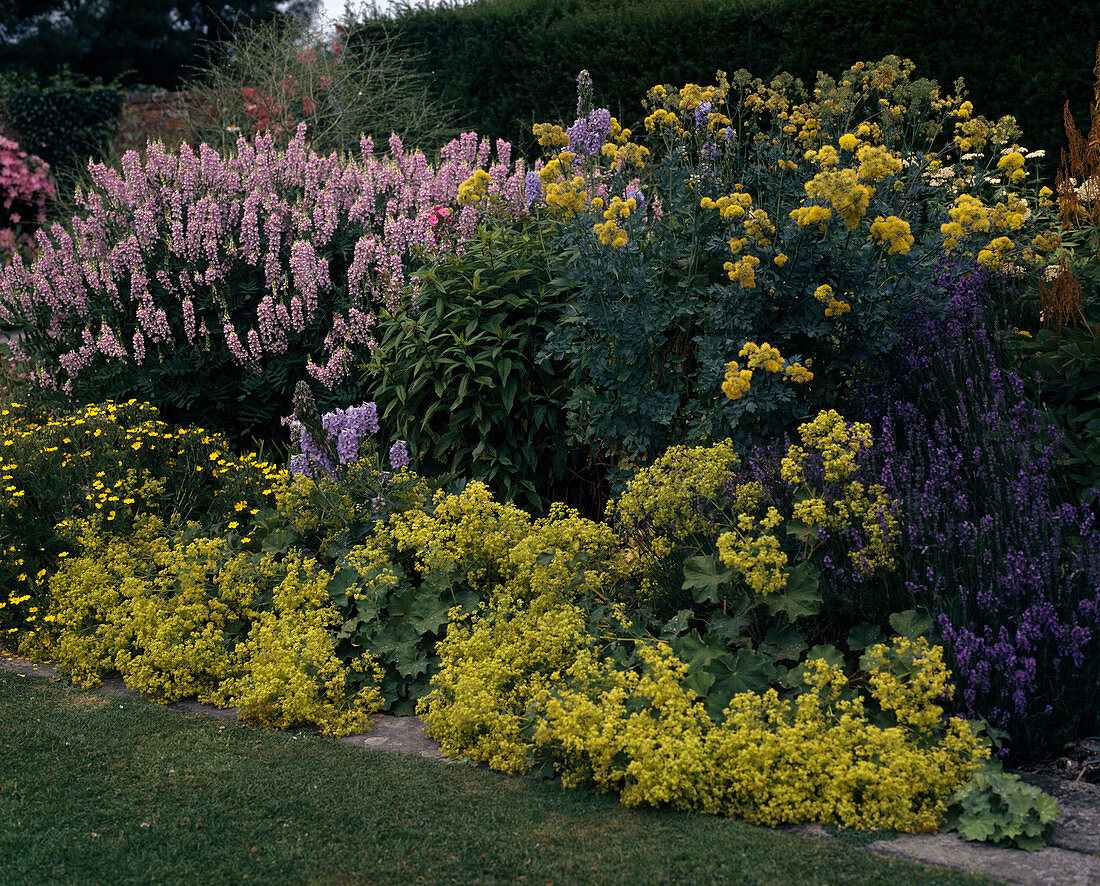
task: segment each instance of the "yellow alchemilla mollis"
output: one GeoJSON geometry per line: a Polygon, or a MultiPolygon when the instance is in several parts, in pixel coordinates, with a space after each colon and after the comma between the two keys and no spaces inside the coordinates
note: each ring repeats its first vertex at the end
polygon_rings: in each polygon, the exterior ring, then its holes
{"type": "Polygon", "coordinates": [[[496,503],[486,485],[473,481],[458,495],[436,491],[431,515],[419,509],[412,509],[393,516],[374,536],[349,555],[349,563],[367,568],[389,562],[396,553],[413,552],[417,569],[424,574],[448,566],[458,566],[472,587],[480,588],[487,594],[510,573],[510,552],[530,532],[530,516],[517,507],[496,503]]]}
{"type": "Polygon", "coordinates": [[[724,565],[735,568],[754,592],[762,595],[781,592],[786,586],[788,557],[781,549],[779,539],[770,531],[783,522],[783,518],[773,506],[758,522],[748,513],[739,514],[737,529],[722,533],[717,542],[718,551],[724,565]]]}
{"type": "MultiPolygon", "coordinates": [[[[652,465],[637,472],[619,498],[610,501],[606,510],[606,519],[624,535],[635,535],[640,532],[669,535],[678,540],[701,534],[709,538],[713,531],[712,525],[700,508],[699,501],[707,502],[714,509],[721,507],[728,496],[727,487],[741,465],[741,460],[730,439],[705,447],[673,446],[664,452],[652,465]]],[[[738,488],[736,495],[740,500],[751,493],[738,488]]]]}
{"type": "Polygon", "coordinates": [[[367,651],[346,665],[336,656],[333,628],[341,622],[326,588],[331,577],[314,562],[293,551],[284,559],[285,578],[275,587],[272,608],[260,612],[244,644],[248,665],[244,676],[223,690],[241,708],[240,719],[283,728],[310,723],[319,725],[323,734],[339,736],[362,730],[382,705],[382,695],[377,687],[382,675],[378,664],[367,651]],[[368,683],[352,693],[348,683],[353,671],[370,675],[368,683]]]}
{"type": "MultiPolygon", "coordinates": [[[[873,443],[870,426],[865,423],[847,423],[836,410],[822,410],[812,421],[799,426],[798,430],[804,446],[816,450],[822,455],[826,482],[843,482],[849,480],[856,467],[856,459],[860,451],[870,448],[873,443]]],[[[792,445],[781,464],[781,478],[790,485],[804,482],[802,463],[808,455],[802,447],[792,445]]]]}
{"type": "Polygon", "coordinates": [[[437,647],[441,667],[431,682],[431,691],[417,704],[417,711],[428,728],[429,734],[447,755],[467,757],[506,772],[523,772],[528,766],[529,745],[522,732],[529,706],[544,690],[556,685],[589,643],[586,612],[548,589],[524,606],[500,594],[465,622],[453,622],[437,647]]]}
{"type": "Polygon", "coordinates": [[[556,589],[568,598],[570,585],[577,575],[577,558],[584,554],[585,588],[597,590],[606,597],[616,579],[625,575],[626,567],[618,553],[618,537],[609,525],[582,518],[577,511],[555,501],[546,517],[535,520],[526,536],[515,544],[508,556],[509,578],[504,587],[512,600],[528,600],[547,589],[556,589]],[[552,552],[549,560],[541,555],[552,552]]]}

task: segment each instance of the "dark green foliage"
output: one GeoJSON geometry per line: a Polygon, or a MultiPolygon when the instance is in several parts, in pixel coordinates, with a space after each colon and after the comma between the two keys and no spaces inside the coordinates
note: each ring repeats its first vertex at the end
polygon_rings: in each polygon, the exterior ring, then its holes
{"type": "Polygon", "coordinates": [[[84,165],[91,159],[99,161],[104,158],[115,130],[122,103],[122,92],[116,84],[85,83],[66,75],[53,78],[44,85],[31,81],[7,94],[7,120],[19,134],[21,147],[36,154],[49,163],[55,174],[64,175],[73,169],[84,165]]]}
{"type": "Polygon", "coordinates": [[[0,44],[0,68],[49,75],[62,63],[87,76],[111,79],[126,76],[129,82],[174,89],[190,67],[202,61],[210,48],[230,39],[236,26],[274,19],[284,12],[288,18],[308,19],[317,5],[317,0],[229,0],[196,0],[190,3],[167,0],[1,0],[0,5],[0,29],[6,38],[0,44]]]}
{"type": "Polygon", "coordinates": [[[1081,120],[1091,94],[1088,72],[1092,66],[1095,34],[1100,33],[1100,6],[1091,0],[1068,0],[1054,4],[1022,0],[931,0],[921,3],[896,0],[648,0],[503,0],[440,8],[405,8],[391,20],[371,18],[352,30],[351,39],[368,42],[386,31],[423,53],[424,72],[431,72],[443,97],[469,113],[471,129],[500,135],[530,149],[530,123],[570,116],[573,105],[572,84],[578,70],[588,68],[597,87],[596,98],[630,127],[642,118],[638,98],[656,83],[712,82],[715,71],[748,68],[767,80],[784,70],[811,83],[818,69],[834,75],[855,62],[894,54],[912,59],[923,74],[946,85],[963,76],[976,110],[992,119],[1008,114],[1016,115],[1028,147],[1047,150],[1047,172],[1052,171],[1062,145],[1061,102],[1068,98],[1072,112],[1081,120]]]}
{"type": "Polygon", "coordinates": [[[365,399],[377,402],[381,421],[395,436],[407,439],[418,472],[446,483],[458,478],[480,480],[492,488],[500,500],[511,500],[525,509],[542,512],[550,501],[566,498],[564,488],[576,465],[575,455],[564,446],[566,375],[555,361],[535,362],[539,349],[561,316],[564,295],[561,282],[551,278],[540,226],[522,222],[482,229],[462,254],[447,256],[420,274],[420,289],[415,308],[393,314],[383,313],[375,328],[379,345],[361,383],[365,399]]]}
{"type": "Polygon", "coordinates": [[[366,648],[385,670],[380,688],[384,699],[383,710],[399,715],[413,715],[417,700],[427,693],[429,681],[440,668],[435,646],[446,632],[451,609],[458,606],[466,615],[476,611],[481,600],[480,596],[468,587],[459,569],[451,565],[433,571],[417,579],[415,569],[412,574],[400,566],[389,564],[383,567],[374,567],[364,574],[349,566],[340,569],[329,584],[330,593],[344,621],[336,635],[338,656],[348,659],[358,657],[366,648]]]}

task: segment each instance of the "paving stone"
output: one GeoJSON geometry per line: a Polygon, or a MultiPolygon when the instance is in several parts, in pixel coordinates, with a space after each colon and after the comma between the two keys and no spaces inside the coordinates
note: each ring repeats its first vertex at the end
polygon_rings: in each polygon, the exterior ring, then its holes
{"type": "Polygon", "coordinates": [[[1050,775],[1019,773],[1024,780],[1039,787],[1057,800],[1061,809],[1061,814],[1053,826],[1048,842],[1064,849],[1100,856],[1100,786],[1078,781],[1069,781],[1050,775]]]}
{"type": "Polygon", "coordinates": [[[867,849],[877,854],[994,877],[1006,883],[1028,886],[1100,886],[1100,858],[1051,846],[1037,852],[1001,848],[965,841],[955,834],[905,835],[868,844],[867,849]]]}

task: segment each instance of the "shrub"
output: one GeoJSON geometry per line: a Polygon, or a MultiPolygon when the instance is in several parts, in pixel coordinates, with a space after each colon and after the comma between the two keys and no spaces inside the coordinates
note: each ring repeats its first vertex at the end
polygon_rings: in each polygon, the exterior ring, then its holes
{"type": "Polygon", "coordinates": [[[17,143],[0,137],[0,264],[10,264],[17,255],[33,256],[32,233],[46,221],[47,203],[56,196],[56,188],[49,175],[50,168],[41,158],[20,149],[17,143]]]}
{"type": "Polygon", "coordinates": [[[9,402],[0,409],[0,476],[5,492],[0,509],[0,583],[6,590],[0,600],[0,635],[28,650],[40,641],[35,637],[49,604],[49,576],[80,550],[74,528],[79,520],[100,514],[99,534],[125,539],[140,521],[151,515],[171,526],[192,519],[231,533],[247,526],[252,517],[276,502],[276,493],[286,481],[282,472],[251,453],[234,457],[225,438],[196,428],[173,428],[158,419],[157,409],[138,402],[93,404],[74,410],[42,415],[23,403],[9,402]]]}
{"type": "Polygon", "coordinates": [[[479,229],[461,254],[447,253],[417,272],[414,296],[405,308],[380,314],[374,330],[378,343],[360,385],[366,396],[380,405],[382,415],[409,444],[421,472],[446,483],[462,477],[488,484],[502,500],[510,500],[531,511],[544,513],[551,500],[565,498],[581,468],[579,454],[566,446],[564,402],[569,386],[567,371],[555,361],[536,362],[541,345],[560,319],[568,296],[548,272],[544,227],[523,220],[479,229]]]}
{"type": "Polygon", "coordinates": [[[899,339],[907,306],[930,277],[930,265],[945,247],[995,266],[1015,261],[1034,265],[1053,244],[1035,235],[1044,204],[1021,194],[1026,159],[1011,117],[994,124],[976,116],[961,95],[941,98],[936,83],[911,78],[911,64],[890,56],[875,64],[857,64],[836,81],[821,75],[812,100],[786,75],[767,86],[742,70],[729,79],[720,72],[715,86],[654,87],[647,96],[654,162],[628,142],[605,110],[593,137],[593,118],[579,119],[569,130],[536,127],[556,156],[540,171],[547,210],[567,216],[561,272],[576,286],[570,309],[544,350],[579,370],[579,382],[568,403],[574,436],[582,442],[645,459],[675,443],[734,436],[739,441],[770,438],[825,406],[836,405],[848,382],[899,339]]]}
{"type": "MultiPolygon", "coordinates": [[[[1059,427],[1028,399],[1022,379],[1005,362],[997,342],[1020,336],[990,317],[992,280],[980,269],[959,278],[946,272],[930,295],[930,311],[909,316],[910,334],[882,369],[885,386],[870,403],[866,416],[882,428],[879,444],[870,452],[871,464],[901,508],[897,584],[885,594],[872,582],[862,597],[872,620],[883,611],[880,599],[903,602],[934,615],[960,689],[957,710],[1007,730],[1013,758],[1024,761],[1054,750],[1100,718],[1100,535],[1096,523],[1096,498],[1079,505],[1061,500],[1058,464],[1064,444],[1059,427]],[[937,318],[945,302],[948,315],[937,318]]],[[[840,565],[825,578],[843,587],[852,585],[851,571],[840,565]]]]}
{"type": "MultiPolygon", "coordinates": [[[[310,375],[331,391],[341,384],[356,352],[370,346],[374,304],[396,308],[412,253],[439,244],[427,217],[431,206],[451,203],[460,182],[489,163],[490,146],[469,133],[445,148],[443,165],[433,171],[421,154],[405,154],[400,139],[391,137],[389,158],[375,159],[371,139],[362,141],[360,159],[321,157],[306,150],[301,127],[285,152],[276,151],[270,137],[240,142],[237,156],[225,160],[208,147],[183,147],[174,155],[153,144],[144,156],[127,153],[120,171],[93,167],[96,186],[82,197],[83,213],[73,219],[71,233],[58,226],[38,238],[39,254],[31,268],[8,268],[0,285],[0,318],[23,327],[22,353],[36,365],[37,379],[83,401],[136,396],[159,406],[167,419],[221,429],[236,440],[277,437],[278,417],[289,413],[295,383],[310,375]]],[[[502,205],[520,208],[519,173],[508,171],[508,145],[498,143],[500,162],[490,168],[491,187],[502,205]]],[[[472,205],[457,210],[457,239],[471,235],[484,209],[472,205]]]]}
{"type": "Polygon", "coordinates": [[[7,119],[19,134],[21,143],[43,158],[58,176],[67,182],[72,173],[92,160],[104,160],[122,105],[122,89],[116,84],[104,84],[98,79],[91,81],[64,68],[44,83],[35,77],[7,87],[7,119]]]}
{"type": "Polygon", "coordinates": [[[256,556],[240,550],[237,538],[205,538],[194,524],[181,534],[166,534],[164,524],[151,515],[139,519],[134,535],[123,540],[101,534],[101,515],[79,522],[82,552],[51,578],[51,651],[81,686],[97,685],[105,671],[118,668],[129,687],[165,703],[195,694],[203,702],[240,707],[240,719],[281,727],[312,723],[328,734],[340,735],[362,729],[380,704],[373,659],[364,652],[347,663],[336,656],[334,633],[337,614],[329,598],[330,575],[296,552],[277,562],[268,555],[256,556]]]}
{"type": "Polygon", "coordinates": [[[380,140],[395,132],[404,143],[428,153],[435,152],[459,132],[456,113],[434,97],[426,77],[416,69],[412,58],[386,38],[347,46],[340,31],[328,42],[317,29],[304,22],[279,21],[239,30],[220,56],[198,71],[188,84],[189,110],[186,119],[188,141],[209,144],[225,156],[236,148],[238,135],[270,134],[283,144],[294,135],[299,123],[306,122],[310,148],[320,154],[354,150],[364,135],[380,140]]]}

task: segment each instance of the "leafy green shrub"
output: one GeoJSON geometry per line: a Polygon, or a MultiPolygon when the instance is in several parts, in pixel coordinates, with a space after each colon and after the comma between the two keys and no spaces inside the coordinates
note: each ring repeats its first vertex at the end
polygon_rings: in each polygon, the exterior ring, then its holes
{"type": "Polygon", "coordinates": [[[35,637],[49,604],[49,575],[80,550],[73,530],[78,520],[102,514],[99,533],[125,539],[141,517],[151,515],[174,526],[189,520],[232,531],[246,526],[253,515],[275,503],[277,490],[286,482],[284,473],[251,453],[235,457],[224,437],[195,428],[173,428],[159,420],[157,409],[137,402],[93,404],[79,409],[42,413],[21,402],[9,402],[0,409],[0,479],[6,492],[0,502],[0,584],[5,589],[0,601],[0,637],[29,649],[40,642],[35,637]]]}
{"type": "Polygon", "coordinates": [[[769,87],[743,70],[710,86],[654,87],[646,98],[655,164],[627,144],[607,110],[594,110],[568,128],[538,126],[542,143],[557,152],[539,174],[548,211],[567,217],[560,273],[575,285],[570,308],[544,350],[578,370],[578,382],[568,402],[573,435],[589,446],[646,458],[672,444],[733,436],[737,441],[772,438],[821,408],[837,404],[871,359],[892,349],[902,331],[907,307],[932,278],[934,261],[945,249],[977,257],[984,265],[1037,264],[1053,244],[1036,232],[1051,203],[1022,195],[1026,157],[1011,117],[994,124],[977,116],[961,96],[941,97],[935,82],[912,79],[912,64],[891,56],[873,64],[856,64],[837,81],[821,75],[811,99],[791,77],[780,76],[769,87]]]}
{"type": "Polygon", "coordinates": [[[988,764],[952,795],[943,827],[944,831],[957,831],[965,840],[973,842],[989,842],[995,845],[1037,851],[1044,847],[1047,834],[1061,812],[1057,801],[1037,787],[1027,784],[1017,775],[1003,772],[997,764],[988,764]]]}
{"type": "Polygon", "coordinates": [[[322,155],[354,151],[365,134],[381,141],[395,132],[406,144],[431,155],[458,133],[457,114],[438,99],[410,53],[401,51],[386,37],[364,44],[346,45],[338,31],[335,38],[327,42],[319,29],[305,22],[283,20],[240,29],[218,57],[199,70],[187,85],[189,110],[185,119],[187,139],[195,144],[206,142],[224,155],[235,149],[238,137],[268,132],[284,144],[305,121],[311,149],[322,155]]]}
{"type": "Polygon", "coordinates": [[[330,574],[296,551],[276,562],[269,555],[244,552],[235,533],[226,538],[205,537],[196,523],[176,533],[150,514],[138,518],[133,535],[121,539],[102,532],[104,517],[99,514],[79,522],[81,552],[50,578],[50,651],[79,685],[96,685],[106,671],[118,668],[128,686],[164,703],[195,694],[201,701],[240,708],[239,718],[280,728],[312,722],[328,734],[340,735],[362,729],[380,704],[375,663],[367,652],[347,661],[336,656],[334,633],[337,614],[329,595],[330,574]]]}
{"type": "Polygon", "coordinates": [[[565,446],[565,416],[562,403],[569,388],[568,373],[557,361],[536,361],[542,343],[559,322],[567,298],[558,281],[551,279],[546,262],[545,226],[520,221],[480,229],[461,254],[447,253],[418,272],[414,303],[394,313],[382,312],[374,328],[378,343],[359,388],[381,407],[381,415],[409,444],[420,472],[446,483],[461,477],[487,483],[500,498],[536,512],[545,512],[551,498],[563,499],[565,481],[579,469],[577,454],[565,446]]]}
{"type": "MultiPolygon", "coordinates": [[[[156,143],[143,155],[128,153],[120,170],[94,167],[95,187],[82,197],[83,209],[67,230],[54,225],[31,267],[14,266],[0,281],[0,320],[22,328],[20,347],[40,382],[80,401],[139,398],[155,404],[168,420],[219,429],[242,445],[254,438],[279,440],[280,418],[289,413],[296,383],[308,377],[320,382],[333,402],[356,355],[370,348],[375,305],[397,308],[413,253],[439,246],[428,216],[435,205],[452,205],[460,182],[489,163],[489,145],[470,133],[447,146],[439,168],[431,168],[420,154],[406,155],[399,138],[391,137],[389,158],[375,158],[369,137],[361,143],[359,158],[316,155],[306,149],[303,127],[283,152],[276,150],[270,136],[243,143],[237,155],[226,160],[206,146],[184,146],[171,155],[156,143]]],[[[503,164],[493,164],[492,187],[500,205],[522,212],[518,173],[507,168],[507,145],[500,144],[503,164]]],[[[458,207],[451,239],[459,241],[475,231],[483,206],[458,207]]]]}
{"type": "Polygon", "coordinates": [[[66,69],[43,84],[34,79],[22,82],[7,93],[7,119],[18,133],[23,146],[46,161],[55,174],[67,185],[74,172],[92,160],[99,161],[105,158],[122,106],[122,91],[119,86],[72,76],[66,69]]]}
{"type": "Polygon", "coordinates": [[[395,711],[410,712],[438,670],[437,644],[447,635],[449,622],[472,613],[498,589],[522,600],[537,595],[539,588],[563,580],[562,558],[585,557],[596,563],[613,557],[614,541],[610,531],[554,504],[549,517],[532,522],[528,514],[509,504],[497,504],[483,484],[473,482],[458,494],[436,493],[430,506],[395,515],[341,562],[348,567],[337,574],[348,581],[346,595],[339,598],[346,621],[339,637],[352,647],[373,649],[387,669],[381,686],[388,705],[395,711]]]}

